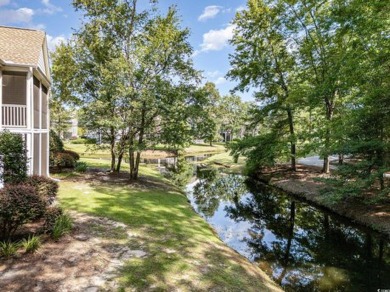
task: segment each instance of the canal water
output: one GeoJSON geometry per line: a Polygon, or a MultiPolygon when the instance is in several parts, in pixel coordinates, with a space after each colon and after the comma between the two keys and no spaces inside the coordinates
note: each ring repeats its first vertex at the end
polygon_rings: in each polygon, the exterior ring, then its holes
{"type": "Polygon", "coordinates": [[[378,289],[390,289],[390,241],[372,230],[354,224],[343,218],[312,206],[287,194],[237,175],[224,175],[211,170],[200,170],[198,174],[198,179],[186,187],[187,194],[193,208],[212,225],[222,240],[228,245],[257,265],[267,273],[287,291],[378,291],[378,289]]]}

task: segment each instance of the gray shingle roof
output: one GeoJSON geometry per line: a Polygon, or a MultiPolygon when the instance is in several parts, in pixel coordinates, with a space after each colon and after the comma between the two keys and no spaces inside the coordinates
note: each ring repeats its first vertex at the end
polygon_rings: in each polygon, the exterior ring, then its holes
{"type": "Polygon", "coordinates": [[[14,63],[20,65],[29,65],[38,66],[39,59],[43,44],[45,40],[45,33],[42,31],[27,29],[8,27],[0,26],[0,59],[7,63],[14,63]]]}

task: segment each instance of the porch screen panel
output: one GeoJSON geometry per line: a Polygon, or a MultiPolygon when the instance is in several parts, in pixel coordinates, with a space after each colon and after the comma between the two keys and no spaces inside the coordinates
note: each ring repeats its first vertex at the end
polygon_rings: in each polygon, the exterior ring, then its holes
{"type": "Polygon", "coordinates": [[[47,119],[48,111],[47,107],[48,105],[48,90],[46,87],[42,86],[42,123],[41,128],[43,129],[47,129],[48,127],[47,119]]]}
{"type": "Polygon", "coordinates": [[[40,127],[39,124],[39,119],[40,111],[39,113],[40,105],[40,98],[39,100],[40,94],[40,83],[38,79],[34,77],[34,88],[33,93],[34,111],[34,128],[37,129],[40,127]]]}
{"type": "Polygon", "coordinates": [[[48,162],[48,158],[47,160],[48,154],[48,148],[47,144],[48,140],[48,134],[44,133],[46,134],[41,134],[41,175],[47,175],[48,173],[48,166],[49,168],[48,162]]]}
{"type": "Polygon", "coordinates": [[[33,158],[33,174],[39,175],[40,174],[39,169],[39,163],[41,159],[40,154],[39,148],[40,144],[40,134],[34,134],[34,143],[33,158]]]}
{"type": "Polygon", "coordinates": [[[7,104],[26,105],[27,80],[27,74],[22,72],[15,72],[3,71],[2,76],[2,96],[3,104],[7,104]]]}

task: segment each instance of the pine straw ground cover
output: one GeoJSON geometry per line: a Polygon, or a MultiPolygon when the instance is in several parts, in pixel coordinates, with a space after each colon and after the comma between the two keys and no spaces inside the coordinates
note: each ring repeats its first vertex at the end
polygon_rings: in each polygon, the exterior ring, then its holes
{"type": "Polygon", "coordinates": [[[62,206],[69,209],[95,216],[104,217],[124,225],[127,233],[132,235],[119,240],[129,251],[136,251],[143,256],[131,256],[123,260],[123,265],[118,268],[117,280],[119,289],[127,291],[276,291],[280,289],[260,269],[222,243],[207,223],[191,209],[186,197],[180,192],[163,181],[158,175],[142,177],[139,182],[130,184],[123,176],[112,176],[102,173],[86,177],[75,177],[61,182],[59,196],[62,206]]]}

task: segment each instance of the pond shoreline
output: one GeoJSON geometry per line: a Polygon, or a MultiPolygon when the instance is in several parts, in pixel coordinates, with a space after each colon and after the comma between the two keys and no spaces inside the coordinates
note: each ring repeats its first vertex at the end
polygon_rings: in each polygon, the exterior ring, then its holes
{"type": "Polygon", "coordinates": [[[299,165],[297,173],[293,173],[284,166],[267,170],[261,173],[257,173],[252,176],[254,179],[288,193],[296,197],[304,200],[316,206],[351,220],[356,223],[372,229],[380,233],[390,239],[390,206],[387,204],[378,204],[368,205],[356,200],[343,201],[336,204],[333,204],[327,201],[320,195],[320,191],[325,187],[324,183],[313,180],[323,176],[318,168],[314,167],[299,165]]]}

